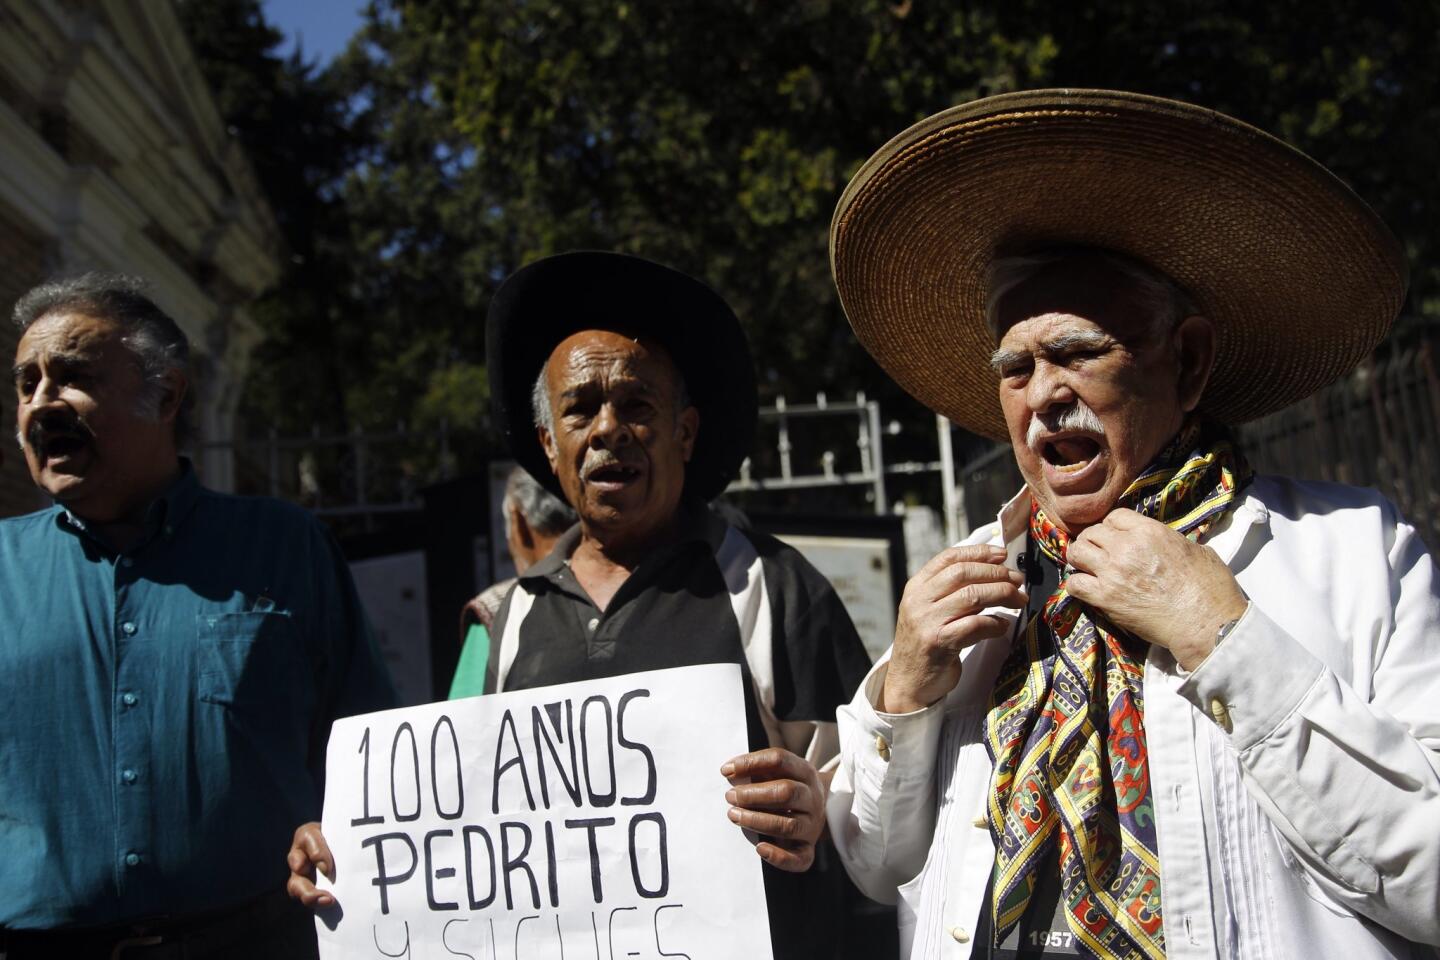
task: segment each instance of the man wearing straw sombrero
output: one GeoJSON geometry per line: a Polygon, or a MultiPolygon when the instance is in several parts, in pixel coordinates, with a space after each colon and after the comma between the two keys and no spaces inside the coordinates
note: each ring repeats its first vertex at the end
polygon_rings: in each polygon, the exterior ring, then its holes
{"type": "Polygon", "coordinates": [[[1382,339],[1403,302],[1407,277],[1398,244],[1375,215],[1340,182],[1304,155],[1234,119],[1186,104],[1118,92],[1061,90],[1000,95],[951,109],[902,132],[862,167],[840,200],[831,232],[831,261],[844,308],[862,343],[906,390],[965,429],[1011,443],[1025,486],[992,524],[934,558],[906,586],[893,646],[841,713],[842,760],[829,805],[832,833],[852,875],[871,896],[900,903],[902,954],[914,957],[1433,957],[1440,940],[1440,595],[1433,563],[1415,532],[1375,491],[1255,475],[1226,428],[1300,400],[1348,371],[1382,339]]]}

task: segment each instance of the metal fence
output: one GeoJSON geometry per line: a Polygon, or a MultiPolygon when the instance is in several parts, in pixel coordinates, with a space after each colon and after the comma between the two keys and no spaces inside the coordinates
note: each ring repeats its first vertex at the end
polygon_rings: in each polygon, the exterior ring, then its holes
{"type": "MultiPolygon", "coordinates": [[[[866,510],[880,516],[893,511],[886,480],[932,474],[949,480],[949,425],[936,421],[940,455],[936,460],[886,462],[883,438],[900,432],[899,423],[884,424],[879,403],[860,392],[852,400],[830,401],[824,393],[818,393],[813,404],[794,404],[778,396],[773,406],[760,408],[755,452],[743,462],[738,477],[727,487],[727,494],[791,491],[835,487],[850,487],[862,490],[866,510]]],[[[953,489],[953,484],[945,482],[946,491],[953,489]]]]}
{"type": "Polygon", "coordinates": [[[402,424],[389,431],[368,431],[358,428],[346,433],[325,433],[317,428],[309,434],[284,436],[273,430],[264,436],[203,445],[234,452],[236,492],[277,497],[307,506],[324,517],[354,517],[367,522],[382,514],[421,510],[420,489],[455,475],[452,445],[457,439],[443,422],[438,430],[412,430],[402,424]]]}
{"type": "MultiPolygon", "coordinates": [[[[1440,401],[1436,354],[1440,352],[1440,338],[1433,337],[1410,344],[1392,346],[1386,355],[1371,358],[1342,380],[1293,406],[1238,428],[1238,441],[1256,470],[1290,477],[1374,487],[1396,504],[1407,520],[1415,525],[1432,550],[1440,550],[1440,401]]],[[[1023,483],[1008,446],[998,445],[958,469],[965,510],[971,519],[987,520],[1023,483]]]]}
{"type": "MultiPolygon", "coordinates": [[[[348,433],[270,434],[235,441],[205,444],[234,454],[237,492],[275,496],[305,505],[320,515],[369,523],[381,515],[421,510],[420,490],[455,476],[456,459],[451,450],[458,444],[487,442],[480,431],[458,434],[445,429],[420,431],[398,424],[393,430],[380,432],[356,429],[348,433]]],[[[833,488],[855,489],[863,511],[882,515],[891,511],[886,480],[928,474],[948,477],[948,429],[940,430],[940,459],[886,463],[883,439],[899,430],[899,424],[884,424],[879,403],[858,392],[853,399],[831,400],[821,392],[812,403],[790,403],[783,397],[760,409],[755,450],[726,492],[740,495],[833,488]]]]}
{"type": "Polygon", "coordinates": [[[1248,459],[1260,471],[1302,478],[1374,487],[1396,504],[1404,516],[1417,527],[1433,550],[1440,546],[1440,391],[1435,354],[1440,347],[1440,337],[1392,349],[1387,357],[1372,358],[1347,377],[1298,404],[1242,427],[1238,435],[1248,459]]]}

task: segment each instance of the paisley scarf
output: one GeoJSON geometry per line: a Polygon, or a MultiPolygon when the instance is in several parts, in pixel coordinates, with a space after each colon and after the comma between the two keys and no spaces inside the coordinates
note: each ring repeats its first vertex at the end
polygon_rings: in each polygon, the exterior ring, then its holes
{"type": "MultiPolygon", "coordinates": [[[[988,821],[997,847],[990,916],[997,946],[1023,916],[1036,886],[1038,868],[1058,841],[1062,900],[1069,928],[1085,951],[1098,958],[1164,958],[1161,886],[1144,722],[1142,676],[1148,644],[1115,628],[1066,592],[1068,536],[1031,500],[1030,535],[1042,553],[1061,568],[1059,587],[1032,620],[999,673],[986,720],[986,739],[994,770],[988,821]]],[[[1196,541],[1230,508],[1253,473],[1222,429],[1192,420],[1127,489],[1117,504],[1158,520],[1196,541]]]]}

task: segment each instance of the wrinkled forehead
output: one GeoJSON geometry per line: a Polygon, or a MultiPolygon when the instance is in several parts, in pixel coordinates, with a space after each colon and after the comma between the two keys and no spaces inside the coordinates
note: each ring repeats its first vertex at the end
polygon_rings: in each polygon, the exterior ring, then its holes
{"type": "Polygon", "coordinates": [[[15,364],[32,363],[52,357],[83,358],[94,358],[117,346],[122,346],[122,329],[115,321],[103,316],[80,312],[54,312],[40,317],[25,330],[17,343],[15,364]]]}
{"type": "Polygon", "coordinates": [[[677,372],[672,359],[664,347],[650,338],[625,331],[593,329],[576,332],[560,342],[551,353],[546,365],[547,380],[552,389],[570,389],[585,384],[614,384],[622,382],[643,386],[660,393],[669,391],[676,381],[677,372]]]}
{"type": "Polygon", "coordinates": [[[1067,317],[1085,321],[1081,326],[1095,328],[1122,339],[1149,329],[1151,319],[1140,301],[1135,281],[1103,260],[1080,255],[1058,261],[1039,270],[1000,295],[994,306],[994,321],[999,341],[1003,346],[1015,326],[1040,318],[1067,317]]]}

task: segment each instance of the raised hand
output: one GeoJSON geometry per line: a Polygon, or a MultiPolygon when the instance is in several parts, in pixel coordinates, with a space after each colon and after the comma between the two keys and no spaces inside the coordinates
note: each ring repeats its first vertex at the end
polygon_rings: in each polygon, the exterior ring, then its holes
{"type": "Polygon", "coordinates": [[[1112,623],[1139,638],[1169,650],[1184,669],[1195,669],[1213,649],[1219,627],[1244,615],[1248,600],[1229,569],[1210,548],[1194,543],[1161,522],[1127,509],[1116,509],[1100,523],[1088,527],[1068,545],[1067,560],[1074,567],[1066,586],[1072,596],[1104,614],[1112,623]]]}
{"type": "Polygon", "coordinates": [[[930,560],[907,584],[899,608],[895,637],[879,710],[903,714],[932,704],[954,688],[961,674],[959,652],[981,640],[1002,634],[1009,628],[1006,619],[980,612],[995,607],[1023,609],[1027,601],[1023,574],[1004,565],[1006,554],[1002,548],[986,545],[950,547],[930,560]]]}

